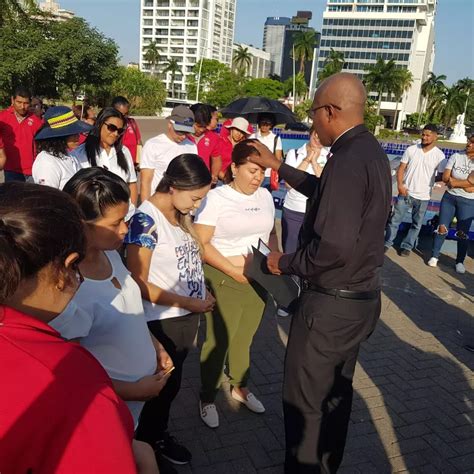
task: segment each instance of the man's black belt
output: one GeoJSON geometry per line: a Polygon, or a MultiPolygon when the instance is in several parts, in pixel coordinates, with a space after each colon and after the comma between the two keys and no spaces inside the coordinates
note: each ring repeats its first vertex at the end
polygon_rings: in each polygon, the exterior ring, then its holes
{"type": "Polygon", "coordinates": [[[354,291],[338,289],[329,289],[320,287],[306,280],[302,280],[302,289],[305,291],[313,291],[331,296],[349,299],[362,300],[368,300],[373,299],[379,296],[381,290],[363,291],[354,291]]]}

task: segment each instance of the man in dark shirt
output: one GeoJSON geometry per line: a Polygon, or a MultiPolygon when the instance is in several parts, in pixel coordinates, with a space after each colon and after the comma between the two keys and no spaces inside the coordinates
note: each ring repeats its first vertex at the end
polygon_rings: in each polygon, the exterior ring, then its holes
{"type": "Polygon", "coordinates": [[[388,159],[377,141],[362,123],[366,96],[365,87],[356,76],[344,72],[330,77],[320,85],[316,93],[310,114],[322,144],[332,148],[327,163],[320,178],[280,163],[265,148],[255,144],[261,155],[251,160],[264,166],[279,170],[280,177],[309,198],[298,250],[293,254],[270,253],[267,262],[269,270],[276,274],[296,274],[302,279],[302,290],[291,326],[285,363],[284,406],[286,441],[285,473],[335,473],[342,460],[352,403],[352,380],[360,344],[373,331],[380,314],[380,272],[384,256],[384,230],[390,212],[391,194],[391,175],[388,159]]]}

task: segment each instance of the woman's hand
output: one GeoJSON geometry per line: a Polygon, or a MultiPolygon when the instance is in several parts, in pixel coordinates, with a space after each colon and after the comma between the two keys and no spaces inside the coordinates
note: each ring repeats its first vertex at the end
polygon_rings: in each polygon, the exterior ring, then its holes
{"type": "Polygon", "coordinates": [[[249,284],[249,280],[247,279],[243,273],[244,269],[244,267],[240,267],[234,266],[234,270],[228,275],[233,279],[239,283],[245,284],[249,284]]]}
{"type": "Polygon", "coordinates": [[[137,400],[147,401],[159,395],[169,378],[172,372],[167,373],[163,370],[155,374],[143,377],[136,382],[137,400]]]}
{"type": "Polygon", "coordinates": [[[202,313],[214,310],[215,303],[215,299],[213,295],[208,291],[204,300],[197,298],[189,297],[185,307],[187,310],[193,313],[202,313]]]}

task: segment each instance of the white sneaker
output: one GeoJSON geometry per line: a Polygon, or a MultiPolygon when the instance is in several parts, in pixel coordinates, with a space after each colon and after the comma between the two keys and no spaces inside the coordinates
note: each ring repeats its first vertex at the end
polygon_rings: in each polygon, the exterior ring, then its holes
{"type": "Polygon", "coordinates": [[[231,394],[232,398],[242,403],[250,410],[256,413],[265,413],[265,408],[261,402],[256,398],[250,391],[245,399],[239,395],[232,389],[231,394]]]}
{"type": "Polygon", "coordinates": [[[202,420],[208,427],[213,428],[217,428],[219,425],[219,416],[217,410],[216,405],[211,403],[203,405],[201,401],[199,402],[200,410],[200,416],[202,420]]]}
{"type": "Polygon", "coordinates": [[[290,313],[288,312],[283,309],[279,308],[277,311],[277,316],[282,317],[288,317],[290,313]]]}
{"type": "Polygon", "coordinates": [[[465,265],[464,267],[463,263],[457,263],[455,266],[456,272],[460,274],[464,274],[466,272],[465,265]]]}
{"type": "Polygon", "coordinates": [[[433,267],[437,267],[438,259],[439,258],[431,257],[427,263],[428,266],[433,267]]]}

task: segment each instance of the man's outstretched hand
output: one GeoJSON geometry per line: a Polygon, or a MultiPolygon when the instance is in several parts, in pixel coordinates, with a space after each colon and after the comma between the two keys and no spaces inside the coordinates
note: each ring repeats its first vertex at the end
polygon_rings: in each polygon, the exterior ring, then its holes
{"type": "Polygon", "coordinates": [[[280,259],[283,255],[283,253],[279,252],[270,252],[268,256],[267,257],[267,266],[269,270],[272,274],[279,275],[283,274],[282,273],[279,268],[279,263],[280,259]]]}
{"type": "Polygon", "coordinates": [[[274,170],[278,170],[281,164],[281,163],[268,148],[267,146],[256,140],[251,143],[251,146],[255,148],[259,152],[260,156],[254,154],[249,157],[249,161],[265,168],[270,168],[274,170]]]}

